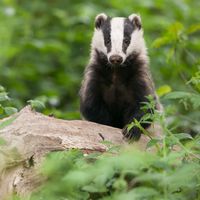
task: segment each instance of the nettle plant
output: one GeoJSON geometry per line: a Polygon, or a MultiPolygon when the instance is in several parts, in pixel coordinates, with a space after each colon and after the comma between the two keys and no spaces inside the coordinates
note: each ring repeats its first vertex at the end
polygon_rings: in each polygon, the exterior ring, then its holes
{"type": "MultiPolygon", "coordinates": [[[[194,154],[192,148],[187,148],[182,142],[182,141],[186,142],[191,140],[194,141],[195,139],[188,133],[182,133],[176,132],[176,129],[170,127],[167,121],[166,117],[167,113],[164,111],[159,111],[155,109],[155,104],[154,100],[152,96],[147,97],[149,101],[142,104],[144,104],[141,109],[145,112],[147,110],[151,110],[152,112],[145,115],[138,121],[134,118],[133,122],[128,125],[128,130],[129,130],[134,127],[136,127],[140,129],[146,136],[150,138],[150,140],[148,144],[147,143],[147,148],[154,146],[156,147],[158,152],[163,152],[161,153],[165,154],[171,150],[180,148],[184,151],[186,156],[193,155],[193,156],[198,158],[195,153],[194,154]],[[150,136],[152,135],[139,124],[144,123],[152,123],[157,124],[160,129],[161,134],[161,138],[157,138],[150,136]]],[[[167,99],[178,99],[180,103],[182,103],[185,105],[186,109],[189,105],[196,109],[200,107],[200,95],[187,92],[182,92],[179,91],[175,92],[171,92],[167,94],[164,98],[167,99]]],[[[199,140],[199,135],[197,132],[196,137],[196,139],[199,140]]],[[[194,77],[188,82],[188,83],[192,80],[194,80],[194,77]]]]}

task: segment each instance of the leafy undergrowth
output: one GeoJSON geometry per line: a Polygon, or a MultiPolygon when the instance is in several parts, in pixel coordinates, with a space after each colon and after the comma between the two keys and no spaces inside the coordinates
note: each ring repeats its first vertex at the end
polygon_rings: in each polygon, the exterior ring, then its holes
{"type": "MultiPolygon", "coordinates": [[[[148,199],[159,200],[163,199],[168,200],[186,200],[191,199],[196,200],[200,200],[200,138],[199,133],[192,137],[189,133],[180,133],[170,128],[166,120],[166,113],[162,113],[155,110],[153,99],[149,97],[150,101],[143,106],[143,109],[152,109],[152,114],[145,115],[140,121],[134,121],[129,125],[128,130],[135,126],[142,129],[140,124],[146,122],[150,119],[159,124],[162,129],[163,135],[159,138],[152,138],[147,131],[143,130],[147,137],[151,139],[146,148],[154,148],[154,151],[140,151],[134,147],[134,142],[122,148],[117,147],[105,142],[110,149],[104,153],[95,153],[87,155],[78,150],[71,150],[67,152],[55,152],[48,155],[41,169],[41,173],[47,177],[47,181],[31,196],[31,200],[84,200],[88,199],[93,200],[99,199],[104,200],[143,200],[148,199]]],[[[191,98],[187,96],[185,100],[180,96],[181,92],[174,92],[167,95],[166,98],[173,99],[182,99],[182,103],[187,102],[191,98]]],[[[190,106],[199,107],[194,97],[190,95],[194,99],[189,101],[190,106]]],[[[196,98],[199,98],[198,93],[196,98]]]]}
{"type": "Polygon", "coordinates": [[[162,148],[156,153],[141,152],[131,147],[121,150],[116,155],[116,152],[109,152],[102,154],[95,154],[85,155],[81,152],[77,150],[73,150],[66,152],[57,152],[49,154],[41,170],[44,175],[48,177],[47,181],[36,193],[32,195],[31,200],[37,200],[42,199],[54,200],[71,199],[78,200],[84,199],[125,200],[138,199],[136,200],[151,199],[167,199],[180,200],[194,199],[198,200],[200,197],[200,174],[199,159],[196,151],[200,142],[200,138],[193,139],[186,145],[184,150],[172,151],[166,141],[171,139],[169,137],[165,137],[165,141],[167,145],[162,148]]]}
{"type": "MultiPolygon", "coordinates": [[[[61,152],[53,152],[48,155],[39,172],[48,179],[31,195],[30,200],[88,200],[86,199],[94,200],[98,199],[105,200],[152,200],[186,200],[190,199],[195,200],[200,200],[200,136],[198,132],[194,134],[187,132],[178,132],[182,130],[174,125],[173,120],[170,121],[171,111],[167,106],[164,113],[156,111],[153,97],[149,97],[149,103],[145,103],[141,109],[149,109],[153,112],[145,115],[140,121],[134,120],[128,127],[129,130],[135,126],[141,129],[146,136],[150,138],[150,140],[146,147],[147,151],[139,151],[134,146],[134,142],[124,147],[115,146],[107,142],[103,143],[108,146],[108,151],[104,153],[99,153],[85,154],[79,150],[73,150],[61,152]],[[149,123],[149,120],[160,125],[163,134],[158,138],[153,137],[149,135],[148,131],[142,129],[141,123],[149,123]],[[154,152],[147,150],[153,148],[154,152]]],[[[199,98],[199,91],[185,92],[180,91],[168,93],[165,87],[160,89],[159,93],[167,93],[164,97],[170,101],[179,101],[185,108],[196,109],[200,109],[199,98]]],[[[199,82],[199,71],[187,84],[193,84],[198,90],[199,82]]],[[[12,197],[16,200],[19,197],[12,197]]],[[[169,105],[173,106],[173,102],[169,105]]]]}

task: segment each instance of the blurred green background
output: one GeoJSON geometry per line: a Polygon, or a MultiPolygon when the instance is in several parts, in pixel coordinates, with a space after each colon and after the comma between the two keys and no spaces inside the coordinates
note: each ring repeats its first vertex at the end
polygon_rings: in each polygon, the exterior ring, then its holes
{"type": "MultiPolygon", "coordinates": [[[[95,0],[91,1],[71,0],[35,0],[31,1],[23,0],[1,0],[0,7],[0,85],[4,86],[9,93],[11,100],[9,104],[19,109],[26,105],[28,100],[33,99],[38,99],[46,103],[46,108],[42,111],[46,114],[54,113],[56,117],[68,119],[76,119],[80,118],[78,93],[83,75],[83,71],[88,61],[89,57],[90,42],[93,32],[94,17],[100,12],[104,12],[111,16],[128,16],[132,13],[140,13],[143,23],[145,37],[149,51],[151,63],[151,69],[154,80],[157,89],[161,87],[161,93],[166,90],[197,91],[199,92],[200,88],[185,83],[199,70],[200,60],[199,56],[200,48],[200,24],[199,20],[200,0],[142,0],[112,0],[108,1],[104,0],[99,1],[95,0]]],[[[179,126],[195,131],[199,129],[198,120],[200,117],[199,111],[191,108],[184,109],[183,106],[171,105],[169,101],[160,99],[171,114],[170,120],[176,125],[179,120],[179,126]]]]}

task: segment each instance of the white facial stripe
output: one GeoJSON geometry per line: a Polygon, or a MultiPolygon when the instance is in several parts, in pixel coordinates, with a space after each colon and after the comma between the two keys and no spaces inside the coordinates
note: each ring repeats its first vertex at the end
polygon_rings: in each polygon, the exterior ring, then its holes
{"type": "Polygon", "coordinates": [[[95,48],[101,51],[106,54],[107,54],[107,49],[104,43],[104,39],[102,30],[100,29],[95,29],[95,31],[92,39],[92,43],[91,46],[93,51],[95,48]]]}
{"type": "Polygon", "coordinates": [[[125,56],[122,50],[123,41],[124,35],[124,18],[118,17],[116,17],[111,20],[111,51],[108,55],[108,56],[115,55],[115,54],[119,55],[123,57],[123,61],[124,60],[125,56]]]}
{"type": "Polygon", "coordinates": [[[131,40],[126,52],[127,56],[133,53],[133,52],[138,53],[146,53],[146,49],[145,42],[143,36],[143,31],[141,30],[136,30],[132,33],[131,38],[131,40]]]}

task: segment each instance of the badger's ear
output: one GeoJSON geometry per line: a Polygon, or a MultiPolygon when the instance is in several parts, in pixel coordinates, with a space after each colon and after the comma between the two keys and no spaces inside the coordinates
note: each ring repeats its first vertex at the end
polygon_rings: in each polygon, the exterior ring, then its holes
{"type": "Polygon", "coordinates": [[[95,27],[98,29],[101,27],[105,20],[106,21],[108,17],[106,14],[102,13],[101,13],[97,15],[95,19],[95,27]]]}
{"type": "Polygon", "coordinates": [[[140,16],[135,14],[132,14],[127,18],[140,30],[142,27],[141,17],[140,16]]]}

